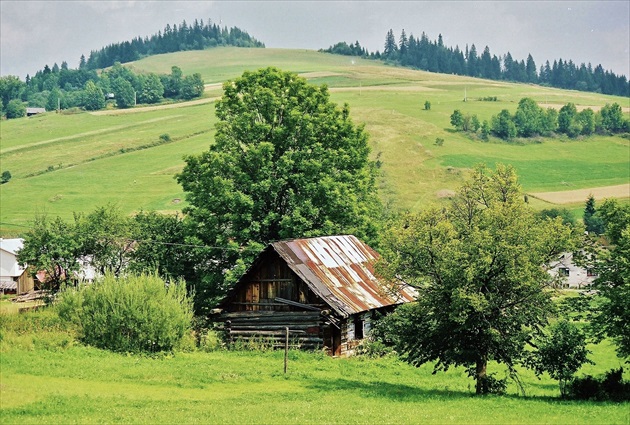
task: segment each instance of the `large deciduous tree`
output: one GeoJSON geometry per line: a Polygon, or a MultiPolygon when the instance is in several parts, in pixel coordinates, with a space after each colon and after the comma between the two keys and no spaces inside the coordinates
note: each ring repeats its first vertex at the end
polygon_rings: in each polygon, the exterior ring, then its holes
{"type": "Polygon", "coordinates": [[[133,223],[117,206],[111,204],[106,206],[97,208],[86,215],[75,213],[75,221],[74,225],[82,256],[90,260],[93,267],[101,274],[110,273],[118,277],[126,269],[134,244],[132,239],[133,223]]]}
{"type": "MultiPolygon", "coordinates": [[[[376,169],[369,157],[370,151],[363,127],[354,125],[350,118],[348,106],[341,108],[330,101],[327,88],[311,85],[298,75],[273,68],[268,68],[245,73],[241,77],[224,84],[224,96],[217,102],[216,111],[219,121],[216,126],[215,144],[207,151],[199,155],[187,156],[185,169],[176,177],[185,190],[190,205],[185,211],[197,225],[197,232],[202,242],[209,246],[242,249],[280,239],[344,233],[352,233],[371,242],[376,238],[376,217],[380,209],[375,182],[376,169]]],[[[217,281],[221,283],[223,271],[231,269],[242,256],[242,252],[222,249],[213,254],[217,281]]]]}
{"type": "Polygon", "coordinates": [[[203,94],[204,90],[204,83],[200,73],[196,73],[191,76],[185,76],[181,82],[180,89],[180,97],[185,100],[189,100],[194,98],[199,97],[203,94]]]}
{"type": "Polygon", "coordinates": [[[493,134],[500,138],[507,140],[513,139],[517,134],[517,129],[512,117],[508,110],[504,109],[496,116],[493,116],[492,119],[491,130],[493,134]]]}
{"type": "Polygon", "coordinates": [[[104,108],[105,104],[105,100],[104,95],[101,89],[92,81],[88,81],[85,86],[83,104],[86,110],[98,110],[104,108]]]}
{"type": "Polygon", "coordinates": [[[594,268],[599,275],[594,284],[602,301],[599,305],[592,326],[598,335],[611,337],[617,346],[617,354],[630,360],[630,219],[630,205],[622,205],[614,200],[606,200],[598,210],[598,214],[602,217],[606,230],[605,234],[610,243],[609,248],[600,250],[595,258],[594,268]]]}
{"type": "Polygon", "coordinates": [[[163,98],[164,92],[164,88],[160,79],[157,74],[152,73],[141,79],[141,89],[139,94],[141,103],[145,103],[152,104],[160,102],[163,98]]]}
{"type": "Polygon", "coordinates": [[[79,266],[78,260],[80,249],[76,234],[75,228],[58,217],[51,220],[46,215],[36,216],[31,230],[26,233],[22,249],[18,253],[18,262],[23,266],[28,266],[31,274],[35,275],[41,272],[45,272],[44,288],[54,291],[58,290],[65,281],[72,278],[74,272],[78,271],[79,266]]]}
{"type": "Polygon", "coordinates": [[[115,97],[117,106],[120,108],[129,108],[135,105],[136,101],[136,95],[132,84],[122,77],[118,77],[113,80],[111,84],[115,97]]]}
{"type": "Polygon", "coordinates": [[[476,393],[485,393],[488,388],[487,364],[492,360],[506,364],[511,372],[524,353],[526,343],[545,325],[552,308],[550,294],[545,290],[550,278],[544,266],[560,252],[570,246],[574,238],[571,228],[562,224],[562,219],[540,219],[525,203],[513,168],[499,165],[494,172],[483,166],[477,167],[449,206],[429,209],[421,213],[405,215],[384,234],[382,272],[391,279],[418,287],[417,301],[406,314],[405,326],[394,326],[398,334],[390,337],[408,362],[417,365],[436,360],[435,370],[445,370],[452,366],[464,366],[476,380],[476,393]]]}
{"type": "Polygon", "coordinates": [[[18,99],[13,99],[8,102],[6,109],[6,115],[7,119],[20,118],[26,116],[26,107],[22,101],[18,99]]]}
{"type": "Polygon", "coordinates": [[[517,128],[518,135],[521,137],[531,137],[543,133],[542,124],[545,112],[532,98],[522,98],[520,101],[514,116],[514,121],[517,128]]]}

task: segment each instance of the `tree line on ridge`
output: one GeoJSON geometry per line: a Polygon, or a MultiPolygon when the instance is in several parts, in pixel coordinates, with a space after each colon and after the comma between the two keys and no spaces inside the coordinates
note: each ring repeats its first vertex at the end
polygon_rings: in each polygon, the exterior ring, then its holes
{"type": "Polygon", "coordinates": [[[463,51],[458,46],[452,47],[445,46],[441,33],[436,41],[431,41],[424,32],[417,38],[412,33],[408,36],[403,29],[397,42],[392,29],[386,35],[383,51],[368,52],[359,42],[351,43],[341,42],[320,51],[337,54],[362,57],[370,59],[381,59],[404,66],[427,71],[483,78],[487,79],[539,84],[557,88],[596,92],[611,95],[630,96],[630,83],[625,75],[617,75],[611,71],[604,70],[601,64],[593,67],[591,63],[578,65],[571,60],[555,59],[552,64],[548,60],[539,69],[530,53],[526,60],[515,60],[509,52],[502,57],[492,54],[488,45],[480,54],[474,44],[465,47],[463,51]]]}

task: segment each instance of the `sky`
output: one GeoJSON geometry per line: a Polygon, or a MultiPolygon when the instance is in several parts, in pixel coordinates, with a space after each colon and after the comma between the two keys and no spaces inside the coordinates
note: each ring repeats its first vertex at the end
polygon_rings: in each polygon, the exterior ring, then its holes
{"type": "Polygon", "coordinates": [[[82,54],[88,57],[91,50],[98,50],[106,45],[156,33],[168,24],[179,24],[185,19],[189,24],[196,19],[211,20],[224,26],[240,28],[269,47],[313,49],[326,48],[340,41],[353,42],[357,40],[370,51],[382,51],[387,30],[392,29],[398,40],[401,30],[419,37],[424,31],[430,40],[436,40],[441,33],[446,46],[458,46],[462,49],[474,43],[480,53],[488,45],[492,54],[502,57],[509,51],[514,59],[521,60],[532,54],[538,68],[548,59],[552,64],[554,59],[572,60],[577,64],[586,63],[599,64],[617,74],[630,75],[630,0],[602,1],[509,1],[192,1],[32,1],[0,0],[0,76],[17,75],[22,79],[48,65],[66,61],[71,68],[76,68],[82,54]]]}

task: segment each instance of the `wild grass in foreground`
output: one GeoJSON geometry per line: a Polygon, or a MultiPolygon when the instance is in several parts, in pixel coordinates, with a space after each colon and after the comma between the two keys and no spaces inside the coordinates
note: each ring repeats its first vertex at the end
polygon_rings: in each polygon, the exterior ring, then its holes
{"type": "MultiPolygon", "coordinates": [[[[226,351],[222,350],[207,352],[194,350],[156,357],[123,355],[78,345],[71,331],[65,330],[48,310],[23,315],[1,316],[2,338],[0,354],[0,422],[5,423],[341,423],[607,423],[627,424],[629,419],[628,404],[566,401],[559,400],[557,383],[547,378],[538,381],[530,372],[522,372],[527,396],[520,396],[515,386],[508,387],[508,396],[475,397],[473,382],[461,368],[432,376],[432,365],[414,368],[394,358],[369,359],[365,358],[333,359],[321,353],[290,352],[288,374],[283,375],[283,352],[226,351]]],[[[584,373],[599,373],[620,365],[610,344],[593,346],[593,358],[598,364],[584,373]]],[[[492,370],[501,370],[500,365],[492,365],[492,370]]]]}

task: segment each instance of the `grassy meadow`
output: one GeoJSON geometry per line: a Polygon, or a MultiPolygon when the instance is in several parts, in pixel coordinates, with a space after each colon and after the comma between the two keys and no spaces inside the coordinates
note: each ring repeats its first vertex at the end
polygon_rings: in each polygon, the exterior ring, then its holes
{"type": "MultiPolygon", "coordinates": [[[[0,422],[5,424],[112,423],[228,423],[303,424],[314,423],[347,424],[383,423],[488,424],[522,423],[549,424],[627,424],[630,419],[628,403],[563,401],[559,397],[558,383],[544,376],[539,380],[530,371],[521,372],[526,394],[522,396],[512,382],[505,396],[474,396],[474,383],[461,367],[432,375],[432,364],[415,368],[392,357],[370,359],[361,357],[333,359],[321,353],[289,351],[288,374],[283,374],[283,352],[204,350],[195,349],[157,357],[117,354],[80,345],[50,309],[21,314],[12,313],[5,300],[0,305],[0,422]]],[[[586,365],[578,374],[599,374],[621,365],[610,343],[589,346],[596,365],[586,365]]],[[[505,373],[501,365],[491,364],[488,369],[501,378],[505,373]]]]}
{"type": "MultiPolygon", "coordinates": [[[[532,140],[526,143],[482,142],[452,131],[449,118],[455,108],[487,120],[505,107],[513,112],[522,97],[531,97],[541,104],[560,106],[572,101],[579,107],[597,108],[616,101],[626,109],[629,99],[590,93],[568,91],[524,84],[515,84],[424,72],[390,66],[378,62],[305,50],[218,48],[153,56],[131,64],[135,71],[169,73],[171,66],[178,65],[186,75],[198,71],[209,86],[202,101],[121,111],[111,110],[92,113],[62,114],[51,113],[24,119],[2,121],[0,131],[0,171],[9,170],[14,178],[1,187],[0,235],[9,236],[23,232],[36,214],[58,215],[70,220],[73,211],[89,211],[108,202],[117,204],[128,213],[140,210],[179,211],[185,204],[184,193],[172,177],[184,166],[183,156],[204,151],[212,142],[215,121],[213,99],[221,94],[220,83],[245,71],[272,66],[302,74],[314,84],[328,84],[334,102],[349,103],[354,123],[364,124],[369,134],[373,157],[382,161],[381,196],[395,209],[419,210],[428,204],[439,202],[460,184],[468,168],[480,162],[492,165],[499,162],[515,165],[525,192],[530,193],[594,188],[628,183],[630,179],[630,141],[621,137],[593,137],[585,140],[561,138],[532,140]],[[488,96],[497,96],[497,102],[479,101],[488,96]],[[443,146],[434,145],[437,137],[445,140],[443,146]],[[422,109],[426,100],[432,103],[429,111],[422,109]],[[170,136],[168,143],[161,139],[164,134],[170,136]]],[[[538,208],[551,207],[554,203],[534,200],[533,205],[538,208]]],[[[573,200],[567,207],[578,209],[581,200],[573,200]]],[[[627,199],[630,194],[622,190],[614,196],[627,199]]]]}

